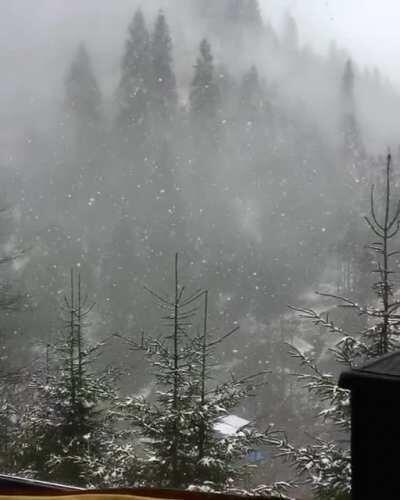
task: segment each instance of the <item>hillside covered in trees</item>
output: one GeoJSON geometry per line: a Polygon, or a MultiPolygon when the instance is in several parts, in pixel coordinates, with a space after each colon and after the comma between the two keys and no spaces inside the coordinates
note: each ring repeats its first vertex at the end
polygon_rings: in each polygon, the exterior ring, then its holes
{"type": "Polygon", "coordinates": [[[85,26],[85,35],[49,52],[46,59],[35,53],[14,93],[3,92],[0,103],[8,103],[0,118],[1,235],[0,332],[1,339],[0,428],[10,436],[0,444],[0,462],[4,471],[90,485],[154,485],[246,490],[289,487],[293,473],[281,459],[273,459],[278,427],[300,446],[320,430],[306,392],[289,373],[298,369],[296,360],[289,356],[287,343],[311,357],[334,376],[338,374],[330,349],[334,343],[286,305],[328,310],[350,330],[364,327],[363,319],[351,318],[323,297],[311,294],[316,289],[362,302],[374,300],[373,257],[367,248],[369,227],[361,221],[370,208],[370,187],[376,185],[378,204],[385,185],[383,152],[392,145],[391,188],[397,190],[399,94],[377,69],[362,66],[334,42],[326,53],[302,42],[295,19],[288,13],[279,31],[261,11],[257,0],[185,0],[178,10],[174,1],[150,0],[113,19],[113,34],[99,39],[99,20],[85,26]],[[234,435],[217,436],[214,425],[229,414],[243,419],[250,424],[234,435]]]}

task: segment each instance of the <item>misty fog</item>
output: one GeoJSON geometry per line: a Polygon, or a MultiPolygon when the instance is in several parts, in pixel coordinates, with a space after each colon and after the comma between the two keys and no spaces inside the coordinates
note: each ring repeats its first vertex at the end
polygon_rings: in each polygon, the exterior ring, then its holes
{"type": "MultiPolygon", "coordinates": [[[[2,283],[4,298],[1,327],[3,373],[17,369],[25,382],[17,381],[13,397],[4,388],[4,398],[18,408],[18,396],[26,390],[19,385],[41,378],[66,324],[64,307],[71,307],[71,275],[80,277],[88,311],[82,324],[88,343],[105,342],[93,365],[121,371],[113,387],[121,397],[157,398],[155,373],[140,349],[127,348],[126,339],[169,336],[170,324],[165,322],[166,297],[174,296],[174,258],[178,253],[179,279],[187,294],[208,290],[207,322],[216,339],[235,328],[235,332],[216,345],[210,377],[217,385],[229,375],[239,378],[260,370],[263,382],[255,386],[256,395],[240,402],[231,413],[263,429],[273,424],[298,444],[308,443],[310,434],[337,435],[330,424],[315,424],[316,406],[290,372],[299,372],[298,363],[289,354],[289,344],[312,357],[336,378],[340,370],[330,350],[336,340],[292,310],[289,305],[326,311],[353,331],[364,324],[314,291],[353,296],[355,301],[370,301],[374,281],[365,247],[371,238],[363,218],[370,209],[370,186],[381,187],[388,147],[392,152],[395,189],[398,185],[399,120],[400,98],[396,73],[386,74],[391,67],[384,55],[381,69],[375,50],[370,63],[365,45],[347,46],[340,33],[316,32],[317,20],[307,21],[320,7],[304,9],[297,4],[248,0],[145,0],[67,2],[60,0],[3,2],[0,26],[0,140],[2,283]]],[[[244,488],[290,479],[295,473],[267,447],[255,475],[239,484],[244,488]]],[[[28,470],[33,478],[65,480],[59,471],[42,478],[38,468],[7,463],[0,446],[0,462],[8,474],[28,470]]],[[[202,327],[202,306],[182,317],[191,323],[185,335],[198,335],[202,327]]],[[[328,19],[342,13],[328,6],[328,19]]],[[[37,398],[40,390],[22,398],[37,398]]]]}

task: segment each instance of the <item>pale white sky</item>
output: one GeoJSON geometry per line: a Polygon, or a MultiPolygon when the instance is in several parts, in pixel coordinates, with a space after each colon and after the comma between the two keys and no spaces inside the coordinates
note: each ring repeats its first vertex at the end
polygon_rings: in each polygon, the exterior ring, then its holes
{"type": "Polygon", "coordinates": [[[315,50],[320,45],[326,46],[330,39],[336,39],[339,45],[349,50],[360,64],[377,65],[395,83],[396,87],[400,88],[400,0],[259,0],[265,17],[273,18],[273,23],[276,27],[282,20],[283,13],[289,10],[298,21],[302,41],[311,42],[315,50]]]}
{"type": "MultiPolygon", "coordinates": [[[[6,86],[6,79],[10,80],[9,88],[13,91],[16,78],[19,86],[30,87],[35,78],[48,77],[56,73],[75,47],[77,40],[88,39],[91,50],[95,56],[97,51],[105,52],[118,49],[123,43],[127,21],[137,3],[147,5],[156,0],[0,0],[0,65],[3,71],[2,82],[3,93],[6,86]],[[35,69],[35,75],[29,70],[32,65],[35,69]],[[38,54],[43,62],[37,62],[38,54]]],[[[325,51],[331,39],[335,39],[340,47],[348,49],[356,61],[362,65],[378,66],[400,92],[400,0],[259,0],[265,18],[271,20],[275,28],[281,25],[285,12],[290,11],[298,21],[300,36],[303,43],[310,43],[315,50],[325,51]]],[[[186,0],[164,0],[167,5],[179,10],[186,0]]],[[[47,91],[44,84],[43,92],[47,91]]]]}

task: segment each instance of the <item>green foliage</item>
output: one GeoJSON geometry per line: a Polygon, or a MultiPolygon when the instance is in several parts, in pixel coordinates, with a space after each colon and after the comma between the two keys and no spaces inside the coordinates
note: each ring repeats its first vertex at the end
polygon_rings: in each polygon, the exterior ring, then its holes
{"type": "Polygon", "coordinates": [[[229,336],[236,332],[237,327],[219,338],[210,338],[207,326],[208,293],[200,290],[192,295],[186,295],[184,286],[180,285],[178,278],[178,261],[176,256],[174,294],[170,297],[151,292],[158,300],[163,311],[166,324],[158,337],[145,338],[144,334],[139,342],[129,338],[124,338],[132,349],[145,351],[155,377],[157,390],[154,401],[141,397],[132,397],[119,405],[118,414],[126,424],[132,423],[132,432],[137,432],[138,442],[142,443],[144,455],[141,471],[145,484],[153,486],[182,488],[207,486],[220,491],[230,487],[233,483],[241,480],[247,468],[245,458],[250,451],[269,442],[270,430],[258,432],[251,423],[241,428],[231,435],[219,435],[216,431],[216,426],[222,417],[229,415],[248,397],[254,395],[254,390],[261,382],[265,371],[240,379],[233,376],[224,383],[216,383],[212,373],[216,347],[229,336]],[[198,313],[200,300],[204,300],[203,325],[202,334],[196,333],[194,326],[198,313]]]}
{"type": "MultiPolygon", "coordinates": [[[[399,345],[399,336],[398,311],[400,304],[394,294],[393,276],[395,272],[397,250],[393,250],[392,245],[400,230],[400,202],[393,204],[392,196],[391,165],[391,157],[389,153],[386,162],[382,203],[376,203],[373,187],[371,191],[370,215],[364,218],[374,236],[373,242],[367,246],[375,255],[373,262],[376,279],[372,287],[376,299],[371,304],[363,305],[349,298],[330,294],[319,294],[324,297],[336,300],[340,306],[349,309],[365,319],[365,328],[358,333],[349,333],[343,328],[339,327],[326,315],[307,308],[296,308],[302,317],[310,321],[316,326],[325,329],[330,336],[337,337],[331,350],[337,363],[348,369],[357,367],[360,363],[398,349],[399,345]]],[[[306,372],[297,376],[299,380],[318,403],[319,416],[325,424],[330,424],[342,439],[334,441],[316,438],[312,444],[299,448],[285,441],[278,443],[282,455],[291,461],[295,468],[307,481],[321,498],[331,498],[337,495],[347,497],[351,494],[351,459],[349,445],[350,423],[350,402],[349,391],[338,387],[336,377],[319,369],[315,360],[311,359],[297,349],[292,348],[291,355],[299,360],[306,372]]]]}
{"type": "Polygon", "coordinates": [[[80,276],[76,290],[73,272],[71,270],[71,285],[69,297],[65,296],[64,327],[59,339],[54,345],[46,347],[46,363],[35,375],[31,383],[32,399],[22,410],[19,425],[19,434],[16,438],[17,457],[16,464],[18,470],[29,471],[35,477],[73,484],[87,485],[95,472],[87,466],[95,459],[106,453],[105,443],[113,428],[108,412],[108,407],[115,402],[115,394],[112,385],[115,377],[112,371],[105,369],[98,373],[94,368],[94,362],[104,344],[90,345],[86,340],[83,329],[87,326],[86,319],[93,306],[81,297],[80,276]]]}

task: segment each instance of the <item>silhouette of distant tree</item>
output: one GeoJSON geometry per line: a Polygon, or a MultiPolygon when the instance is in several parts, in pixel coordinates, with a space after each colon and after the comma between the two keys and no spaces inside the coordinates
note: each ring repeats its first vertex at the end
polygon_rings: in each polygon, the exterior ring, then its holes
{"type": "Polygon", "coordinates": [[[67,112],[73,116],[79,129],[79,133],[83,133],[87,127],[97,127],[101,116],[102,100],[101,93],[92,66],[89,54],[85,46],[82,42],[78,48],[67,73],[65,81],[66,101],[66,106],[67,112]]]}
{"type": "Polygon", "coordinates": [[[124,131],[127,139],[135,140],[135,134],[139,134],[142,139],[147,123],[151,96],[152,80],[150,38],[143,13],[139,8],[135,13],[128,29],[128,36],[125,47],[125,51],[121,65],[121,76],[118,91],[118,103],[119,107],[117,119],[117,123],[124,131]]]}
{"type": "Polygon", "coordinates": [[[153,87],[152,94],[154,109],[158,117],[168,122],[172,120],[177,106],[177,98],[176,79],[173,67],[172,56],[172,41],[168,24],[164,12],[160,11],[157,16],[153,32],[151,38],[151,50],[153,87]]]}

